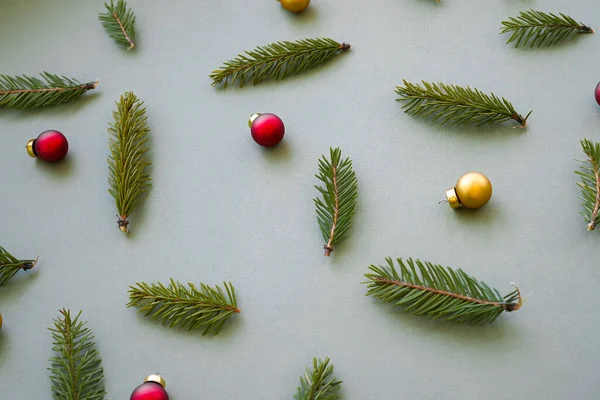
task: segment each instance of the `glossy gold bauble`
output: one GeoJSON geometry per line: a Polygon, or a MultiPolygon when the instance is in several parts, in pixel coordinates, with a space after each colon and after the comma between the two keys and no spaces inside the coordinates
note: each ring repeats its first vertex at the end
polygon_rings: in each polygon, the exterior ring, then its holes
{"type": "Polygon", "coordinates": [[[310,0],[278,0],[281,4],[283,8],[284,8],[288,11],[296,13],[299,13],[303,11],[309,6],[310,2],[310,0]]]}
{"type": "Polygon", "coordinates": [[[490,200],[492,193],[492,185],[488,178],[484,175],[478,172],[469,172],[459,178],[454,188],[447,190],[446,195],[447,200],[450,206],[455,209],[461,207],[473,209],[479,208],[485,205],[490,200]]]}

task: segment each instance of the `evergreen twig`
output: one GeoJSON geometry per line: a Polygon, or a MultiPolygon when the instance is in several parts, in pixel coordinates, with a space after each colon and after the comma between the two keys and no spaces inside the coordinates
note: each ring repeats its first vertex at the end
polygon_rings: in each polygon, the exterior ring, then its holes
{"type": "Polygon", "coordinates": [[[109,192],[115,198],[118,215],[118,227],[123,233],[128,233],[128,217],[139,200],[142,193],[148,191],[151,185],[151,179],[146,168],[151,164],[146,157],[149,149],[149,129],[147,125],[146,109],[143,101],[139,100],[133,92],[126,92],[117,103],[117,111],[113,112],[114,122],[110,124],[108,131],[110,135],[109,141],[110,155],[107,160],[109,165],[109,192]]]}
{"type": "Polygon", "coordinates": [[[25,75],[21,76],[9,76],[0,74],[0,108],[19,109],[30,109],[57,105],[71,101],[88,91],[96,88],[99,82],[98,81],[85,83],[81,83],[73,79],[44,72],[40,74],[42,79],[25,75]]]}
{"type": "Polygon", "coordinates": [[[337,400],[341,398],[338,393],[341,388],[342,381],[336,379],[334,375],[334,367],[330,362],[328,357],[323,361],[314,357],[313,362],[313,370],[307,368],[305,374],[300,377],[300,385],[297,393],[294,397],[295,400],[337,400]]]}
{"type": "Polygon", "coordinates": [[[135,16],[131,8],[127,8],[127,3],[123,0],[118,0],[116,7],[114,4],[114,0],[111,0],[111,4],[105,3],[105,5],[107,12],[99,14],[99,18],[108,34],[112,38],[119,44],[127,45],[127,50],[131,50],[135,45],[134,41],[135,37],[135,16]]]}
{"type": "Polygon", "coordinates": [[[348,50],[351,46],[345,43],[339,43],[329,38],[318,38],[314,39],[305,39],[294,42],[288,41],[281,41],[263,46],[259,46],[253,50],[241,54],[232,60],[226,61],[223,66],[213,71],[209,76],[213,80],[212,87],[223,83],[225,88],[230,83],[238,81],[241,87],[250,79],[254,86],[267,79],[282,80],[288,77],[316,67],[334,58],[338,53],[348,50]]]}
{"type": "Polygon", "coordinates": [[[585,25],[562,13],[556,14],[530,10],[529,11],[521,12],[518,17],[509,17],[509,21],[502,21],[503,28],[501,29],[501,33],[512,33],[507,43],[515,42],[515,47],[524,46],[535,47],[550,46],[556,44],[569,38],[573,38],[576,34],[594,33],[593,29],[585,25]]]}
{"type": "Polygon", "coordinates": [[[587,231],[593,231],[600,221],[600,142],[593,142],[585,138],[581,142],[582,149],[587,158],[581,165],[581,170],[575,171],[581,178],[581,182],[577,183],[581,190],[581,194],[579,198],[582,200],[582,205],[584,210],[580,212],[587,222],[587,231]]]}
{"type": "Polygon", "coordinates": [[[38,259],[32,260],[19,260],[13,256],[0,245],[0,285],[6,282],[16,275],[20,270],[26,271],[32,269],[37,264],[38,259]]]}
{"type": "Polygon", "coordinates": [[[383,266],[370,265],[370,273],[366,273],[368,289],[367,295],[380,299],[387,303],[392,303],[396,306],[402,306],[414,314],[434,319],[442,318],[451,321],[475,324],[482,324],[494,321],[504,311],[510,312],[518,310],[522,304],[522,298],[516,285],[513,291],[504,297],[496,290],[468,275],[460,269],[456,270],[427,262],[397,259],[400,272],[397,271],[391,258],[386,258],[387,265],[383,266]]]}
{"type": "Polygon", "coordinates": [[[324,155],[319,161],[319,173],[315,175],[324,185],[315,187],[322,195],[313,200],[316,206],[317,218],[322,235],[325,242],[324,249],[325,256],[329,256],[333,250],[333,246],[346,237],[351,226],[356,207],[358,195],[358,184],[355,172],[352,168],[352,161],[348,158],[342,159],[340,148],[330,148],[330,156],[328,160],[324,155]]]}
{"type": "Polygon", "coordinates": [[[98,350],[95,348],[94,337],[90,329],[86,327],[87,323],[80,320],[81,310],[76,317],[72,318],[70,310],[62,309],[58,318],[54,320],[53,327],[48,328],[52,332],[53,345],[52,349],[57,354],[49,359],[51,376],[53,399],[58,400],[104,400],[106,392],[103,387],[104,374],[98,350]]]}
{"type": "Polygon", "coordinates": [[[441,83],[430,83],[423,81],[423,86],[403,80],[404,86],[397,86],[395,91],[401,97],[396,100],[404,103],[402,107],[409,115],[426,117],[433,116],[433,121],[441,120],[441,124],[449,123],[453,125],[472,123],[479,126],[491,123],[501,123],[512,119],[519,123],[521,127],[525,127],[532,110],[524,118],[516,112],[512,104],[504,98],[500,98],[492,93],[490,95],[483,93],[477,89],[473,89],[468,86],[464,88],[456,85],[448,85],[441,83]]]}
{"type": "Polygon", "coordinates": [[[188,283],[188,287],[177,281],[171,279],[168,287],[160,283],[136,283],[136,286],[130,286],[129,293],[130,300],[126,307],[137,307],[139,312],[151,317],[161,319],[163,324],[173,327],[178,325],[191,330],[204,328],[203,336],[209,333],[218,334],[223,325],[229,317],[240,312],[237,303],[234,287],[230,282],[224,282],[225,291],[217,285],[213,287],[201,283],[199,290],[193,283],[188,283]]]}

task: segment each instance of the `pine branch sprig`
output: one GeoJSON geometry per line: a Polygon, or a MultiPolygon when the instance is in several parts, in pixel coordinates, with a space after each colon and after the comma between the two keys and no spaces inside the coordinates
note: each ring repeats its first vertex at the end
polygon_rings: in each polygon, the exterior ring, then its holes
{"type": "Polygon", "coordinates": [[[580,212],[587,222],[587,231],[593,231],[600,221],[600,142],[595,143],[587,139],[581,141],[582,149],[587,158],[582,164],[576,173],[581,178],[581,182],[577,183],[581,190],[581,194],[579,197],[582,201],[583,211],[580,212]]]}
{"type": "Polygon", "coordinates": [[[99,19],[110,37],[114,39],[118,44],[122,44],[126,46],[128,51],[132,49],[135,45],[135,16],[132,9],[127,7],[127,3],[123,0],[118,0],[117,4],[115,5],[113,0],[111,0],[111,4],[105,3],[106,12],[99,15],[99,19]]]}
{"type": "Polygon", "coordinates": [[[583,34],[594,33],[593,29],[585,25],[562,13],[556,14],[530,10],[529,11],[521,12],[518,17],[509,17],[509,21],[502,21],[501,33],[512,33],[507,43],[515,42],[515,47],[535,47],[550,46],[558,43],[570,38],[574,38],[577,34],[583,34]]]}
{"type": "Polygon", "coordinates": [[[328,357],[323,361],[314,357],[312,370],[307,368],[305,373],[300,379],[300,384],[297,393],[294,397],[295,400],[337,400],[341,398],[338,393],[341,388],[342,381],[336,379],[334,375],[334,367],[331,363],[328,357]]]}
{"type": "Polygon", "coordinates": [[[452,125],[466,124],[471,123],[479,126],[492,123],[502,123],[512,119],[519,123],[519,127],[525,127],[532,110],[523,118],[508,100],[498,97],[492,93],[488,95],[476,89],[454,85],[447,85],[443,83],[429,83],[422,80],[423,86],[403,80],[404,86],[396,86],[396,92],[400,97],[396,100],[404,103],[402,107],[407,114],[415,116],[427,117],[432,116],[434,121],[440,120],[442,125],[448,123],[452,125]]]}
{"type": "Polygon", "coordinates": [[[57,354],[49,359],[52,386],[53,400],[73,400],[77,399],[94,400],[104,400],[106,392],[103,387],[104,374],[98,350],[95,348],[94,337],[86,322],[80,320],[81,310],[73,319],[70,310],[62,309],[58,318],[54,320],[53,327],[48,328],[52,332],[53,345],[52,349],[57,354]]]}
{"type": "Polygon", "coordinates": [[[266,45],[257,47],[253,50],[244,53],[231,60],[227,61],[218,69],[212,71],[209,76],[213,81],[211,86],[216,86],[222,83],[225,88],[230,83],[238,82],[242,88],[246,82],[251,80],[254,86],[267,79],[282,80],[286,78],[316,67],[330,60],[340,53],[350,49],[350,44],[340,43],[328,38],[316,38],[314,39],[305,39],[293,42],[289,41],[281,41],[266,45]]]}
{"type": "Polygon", "coordinates": [[[31,109],[52,106],[62,104],[73,100],[80,96],[84,93],[97,87],[98,81],[85,83],[81,83],[77,80],[45,72],[41,72],[41,79],[24,75],[20,76],[9,76],[0,74],[0,108],[15,109],[31,109]]]}
{"type": "Polygon", "coordinates": [[[204,329],[203,335],[209,334],[218,334],[226,320],[241,311],[237,306],[237,301],[233,285],[229,282],[224,282],[224,291],[218,284],[213,287],[201,283],[198,289],[192,282],[186,286],[179,282],[172,279],[167,287],[161,283],[136,283],[136,286],[130,286],[129,293],[130,300],[126,307],[137,307],[139,312],[157,319],[161,319],[163,324],[172,327],[178,325],[189,330],[204,329]]]}
{"type": "Polygon", "coordinates": [[[0,285],[5,283],[16,275],[20,271],[26,271],[32,269],[36,265],[39,258],[34,260],[19,260],[13,256],[0,245],[0,285]]]}
{"type": "Polygon", "coordinates": [[[107,160],[109,167],[109,192],[114,197],[118,214],[118,227],[123,233],[128,233],[128,217],[138,202],[142,194],[148,191],[151,185],[151,179],[146,168],[151,165],[146,155],[149,149],[149,129],[147,124],[146,109],[143,101],[139,100],[133,92],[126,92],[117,103],[117,111],[113,112],[113,121],[110,125],[108,131],[110,135],[109,139],[110,155],[107,160]]]}
{"type": "Polygon", "coordinates": [[[315,186],[321,196],[314,199],[318,223],[325,243],[324,248],[324,256],[330,256],[334,246],[346,237],[352,225],[352,220],[356,210],[358,195],[358,183],[355,172],[352,167],[352,161],[348,158],[342,159],[341,148],[330,148],[330,155],[329,159],[324,156],[319,160],[319,173],[314,175],[322,182],[323,186],[315,186]]]}
{"type": "Polygon", "coordinates": [[[474,324],[482,324],[492,322],[504,311],[510,312],[518,310],[522,304],[522,298],[517,287],[510,293],[504,297],[496,290],[468,275],[460,269],[456,270],[431,263],[418,260],[414,261],[410,258],[405,261],[398,257],[397,261],[400,273],[396,268],[392,259],[387,257],[387,265],[380,266],[371,265],[369,268],[371,272],[366,274],[368,291],[366,296],[372,296],[387,303],[392,303],[396,306],[402,306],[413,314],[434,319],[440,318],[456,322],[464,322],[474,324]]]}

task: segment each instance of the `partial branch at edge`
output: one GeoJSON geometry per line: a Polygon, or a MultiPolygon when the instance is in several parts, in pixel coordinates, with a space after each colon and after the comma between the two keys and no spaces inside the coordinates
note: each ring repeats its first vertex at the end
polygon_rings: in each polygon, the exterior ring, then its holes
{"type": "Polygon", "coordinates": [[[8,90],[4,91],[0,90],[0,95],[28,93],[56,92],[60,92],[68,90],[84,90],[86,91],[95,89],[99,85],[99,80],[82,84],[64,87],[53,87],[37,89],[24,89],[8,90]]]}

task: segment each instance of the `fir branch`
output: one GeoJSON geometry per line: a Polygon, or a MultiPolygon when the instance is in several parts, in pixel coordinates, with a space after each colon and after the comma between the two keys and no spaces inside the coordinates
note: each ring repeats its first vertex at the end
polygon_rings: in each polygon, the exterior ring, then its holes
{"type": "Polygon", "coordinates": [[[123,0],[118,0],[116,7],[113,0],[111,0],[110,4],[105,3],[105,5],[107,12],[100,14],[99,18],[110,37],[114,39],[118,44],[122,44],[126,46],[128,51],[132,49],[135,45],[134,41],[135,37],[135,16],[131,8],[127,8],[127,3],[123,0]]]}
{"type": "Polygon", "coordinates": [[[188,283],[189,288],[172,278],[168,287],[159,282],[150,284],[144,283],[136,283],[136,286],[130,286],[129,293],[130,301],[126,307],[137,307],[141,313],[151,317],[161,319],[163,324],[173,327],[177,325],[192,330],[200,328],[204,329],[203,336],[209,333],[218,334],[223,325],[228,318],[240,312],[237,303],[234,287],[230,282],[224,282],[225,291],[217,285],[213,287],[201,283],[199,290],[193,283],[188,283]]]}
{"type": "Polygon", "coordinates": [[[594,33],[593,29],[585,25],[562,13],[556,14],[530,10],[531,11],[521,12],[517,18],[509,17],[509,21],[502,21],[503,26],[501,33],[513,32],[507,43],[515,42],[515,47],[524,46],[535,47],[550,46],[556,44],[569,38],[573,38],[576,34],[594,33]]]}
{"type": "Polygon", "coordinates": [[[581,141],[582,149],[587,158],[582,164],[579,171],[575,171],[581,178],[581,182],[576,183],[581,189],[581,193],[580,197],[584,211],[579,212],[587,222],[587,231],[593,231],[600,221],[600,143],[595,143],[587,139],[581,141]]]}
{"type": "Polygon", "coordinates": [[[104,400],[106,392],[103,387],[104,374],[99,353],[95,347],[94,338],[90,329],[86,327],[87,323],[80,321],[81,311],[73,319],[69,310],[61,309],[59,318],[54,320],[54,326],[49,328],[52,334],[53,342],[53,351],[58,354],[49,359],[52,385],[53,399],[58,400],[104,400]]]}
{"type": "Polygon", "coordinates": [[[97,88],[98,81],[85,83],[81,83],[73,79],[44,72],[40,74],[42,79],[26,76],[9,76],[0,74],[0,108],[17,109],[30,109],[57,105],[71,101],[75,99],[87,91],[97,88]]]}
{"type": "Polygon", "coordinates": [[[330,362],[328,357],[323,361],[314,357],[313,362],[313,370],[307,368],[304,376],[300,377],[300,385],[297,394],[294,396],[295,400],[336,400],[341,398],[338,393],[341,388],[342,381],[338,380],[334,377],[334,367],[330,362]]]}
{"type": "Polygon", "coordinates": [[[241,54],[232,60],[226,61],[223,66],[213,71],[209,76],[213,80],[212,87],[224,82],[224,88],[230,83],[238,81],[241,87],[251,79],[254,86],[267,79],[282,80],[288,77],[316,67],[334,58],[338,53],[348,50],[351,46],[345,43],[339,43],[329,38],[318,38],[314,39],[305,39],[294,42],[286,41],[277,42],[263,46],[259,46],[253,50],[241,54]]]}
{"type": "Polygon", "coordinates": [[[16,275],[20,270],[26,271],[32,269],[37,264],[38,259],[34,260],[19,260],[13,256],[0,245],[0,286],[6,282],[16,275]]]}
{"type": "Polygon", "coordinates": [[[322,235],[325,242],[324,249],[325,256],[329,256],[333,250],[333,246],[346,237],[351,226],[358,198],[358,184],[355,173],[352,167],[352,161],[348,158],[342,159],[340,148],[330,148],[330,160],[323,156],[319,161],[319,173],[315,175],[325,186],[314,186],[320,193],[322,197],[318,197],[313,200],[316,206],[317,218],[322,235]]]}
{"type": "Polygon", "coordinates": [[[370,280],[364,283],[368,285],[368,295],[398,306],[405,306],[406,310],[418,315],[434,319],[442,318],[451,321],[475,324],[482,324],[492,322],[504,311],[510,312],[518,310],[522,304],[522,298],[516,285],[513,291],[504,297],[496,290],[468,275],[460,269],[456,270],[427,262],[397,259],[400,274],[396,269],[391,258],[386,258],[387,266],[369,266],[371,273],[364,275],[370,280]]]}
{"type": "Polygon", "coordinates": [[[118,227],[123,233],[128,233],[128,217],[139,200],[142,193],[149,190],[151,179],[145,168],[152,164],[148,161],[146,153],[149,149],[149,131],[144,102],[139,100],[133,92],[126,92],[117,103],[117,111],[113,113],[114,122],[110,124],[108,131],[110,135],[109,141],[110,155],[107,160],[109,165],[109,192],[115,198],[118,215],[118,227]]]}
{"type": "Polygon", "coordinates": [[[433,116],[433,121],[441,120],[441,124],[449,123],[453,125],[472,123],[479,126],[491,123],[501,123],[512,119],[519,123],[521,127],[525,127],[532,110],[524,118],[516,112],[512,104],[504,98],[500,98],[492,93],[490,95],[483,93],[477,89],[473,89],[468,86],[464,88],[456,85],[448,85],[441,83],[430,83],[423,81],[423,86],[403,80],[404,86],[397,86],[395,91],[401,97],[396,100],[404,103],[402,107],[406,114],[425,117],[433,116]]]}

